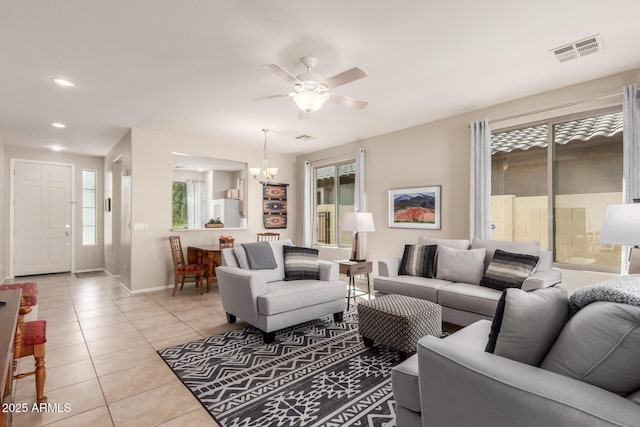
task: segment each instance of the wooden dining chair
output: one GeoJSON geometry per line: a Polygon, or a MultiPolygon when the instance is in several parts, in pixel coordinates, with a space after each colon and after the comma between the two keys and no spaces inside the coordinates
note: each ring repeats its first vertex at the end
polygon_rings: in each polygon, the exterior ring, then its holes
{"type": "Polygon", "coordinates": [[[179,280],[181,284],[180,289],[182,290],[185,282],[196,282],[196,287],[200,287],[200,294],[203,295],[203,279],[206,279],[207,291],[208,293],[210,289],[210,278],[207,264],[194,263],[190,264],[185,263],[183,251],[182,252],[181,240],[179,236],[170,236],[169,238],[174,268],[174,287],[172,295],[175,296],[179,280]]]}
{"type": "Polygon", "coordinates": [[[275,241],[280,240],[280,235],[279,233],[271,232],[265,232],[261,233],[257,233],[257,241],[275,241]]]}
{"type": "Polygon", "coordinates": [[[35,375],[36,391],[36,399],[37,403],[43,403],[47,402],[47,398],[44,394],[44,387],[46,375],[45,360],[46,324],[45,320],[24,321],[24,316],[31,312],[31,308],[25,304],[23,297],[19,313],[14,340],[14,357],[13,374],[12,378],[15,380],[23,378],[27,376],[35,375]],[[35,370],[21,373],[17,373],[17,360],[29,356],[33,356],[35,360],[35,370]]]}

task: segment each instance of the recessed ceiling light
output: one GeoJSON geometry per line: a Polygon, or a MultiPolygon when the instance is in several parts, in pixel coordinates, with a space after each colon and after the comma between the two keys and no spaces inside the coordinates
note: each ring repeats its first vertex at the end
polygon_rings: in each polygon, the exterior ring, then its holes
{"type": "Polygon", "coordinates": [[[60,86],[67,87],[71,87],[75,86],[75,84],[67,79],[57,77],[51,79],[53,82],[60,86]]]}
{"type": "Polygon", "coordinates": [[[57,151],[61,151],[64,149],[60,146],[58,145],[54,145],[50,147],[52,149],[50,150],[57,151]]]}
{"type": "Polygon", "coordinates": [[[52,123],[51,126],[58,128],[66,128],[66,125],[62,123],[56,122],[54,123],[52,123]]]}

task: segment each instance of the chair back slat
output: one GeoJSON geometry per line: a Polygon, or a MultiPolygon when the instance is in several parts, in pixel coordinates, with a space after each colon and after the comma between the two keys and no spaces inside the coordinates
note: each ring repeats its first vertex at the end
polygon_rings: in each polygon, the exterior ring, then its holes
{"type": "Polygon", "coordinates": [[[181,245],[181,240],[179,236],[170,236],[169,238],[174,267],[174,269],[180,269],[185,265],[184,256],[181,245]]]}
{"type": "Polygon", "coordinates": [[[280,240],[280,235],[279,233],[271,232],[265,232],[261,233],[257,233],[257,241],[275,241],[280,240]]]}

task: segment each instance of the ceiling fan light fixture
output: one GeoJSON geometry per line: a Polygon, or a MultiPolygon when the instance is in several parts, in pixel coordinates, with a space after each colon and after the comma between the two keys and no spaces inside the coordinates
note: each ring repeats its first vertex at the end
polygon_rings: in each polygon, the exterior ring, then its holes
{"type": "Polygon", "coordinates": [[[329,93],[319,93],[315,91],[311,90],[302,90],[304,91],[297,92],[293,95],[293,99],[296,104],[300,110],[307,112],[312,112],[316,111],[321,108],[326,101],[329,97],[329,93]]]}

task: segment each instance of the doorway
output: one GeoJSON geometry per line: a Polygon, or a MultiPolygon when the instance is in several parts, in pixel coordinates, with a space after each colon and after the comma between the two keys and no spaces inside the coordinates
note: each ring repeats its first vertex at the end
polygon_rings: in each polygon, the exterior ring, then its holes
{"type": "Polygon", "coordinates": [[[12,160],[12,198],[11,221],[13,228],[11,249],[13,262],[10,267],[12,276],[19,276],[68,272],[72,270],[72,223],[73,219],[72,206],[72,187],[73,165],[48,163],[24,160],[12,160]]]}

